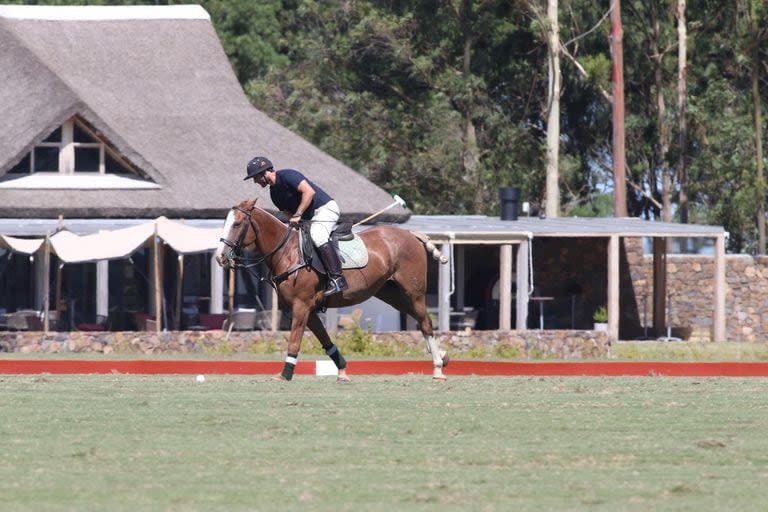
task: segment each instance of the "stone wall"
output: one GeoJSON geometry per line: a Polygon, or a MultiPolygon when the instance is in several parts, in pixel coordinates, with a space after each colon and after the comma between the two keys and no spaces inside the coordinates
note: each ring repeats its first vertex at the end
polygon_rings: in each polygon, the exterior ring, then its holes
{"type": "MultiPolygon", "coordinates": [[[[535,283],[541,294],[560,298],[547,305],[551,311],[548,325],[557,328],[569,327],[572,310],[576,329],[588,329],[594,309],[601,304],[606,304],[607,274],[607,238],[574,238],[570,239],[541,239],[534,244],[534,269],[535,283]],[[570,294],[569,290],[577,290],[579,294],[570,294]]],[[[670,299],[669,323],[672,336],[702,341],[711,340],[714,311],[714,257],[669,254],[667,258],[667,286],[670,299]]],[[[744,255],[726,255],[726,314],[727,340],[735,341],[768,342],[768,276],[768,256],[755,257],[744,255]]],[[[645,336],[645,325],[649,326],[648,336],[656,337],[667,333],[653,333],[650,328],[653,324],[653,256],[644,254],[640,238],[624,238],[620,253],[620,297],[621,305],[620,338],[626,340],[645,336]]]]}
{"type": "MultiPolygon", "coordinates": [[[[282,355],[287,343],[287,332],[232,332],[228,337],[225,331],[180,331],[157,333],[140,332],[66,332],[45,334],[41,332],[0,332],[0,352],[38,353],[121,354],[153,355],[166,354],[200,354],[210,356],[225,356],[241,354],[258,355],[282,355]]],[[[582,359],[608,356],[609,345],[606,333],[595,331],[568,331],[546,330],[542,331],[469,331],[437,333],[441,347],[456,357],[532,358],[539,359],[582,359]]],[[[356,352],[380,355],[409,353],[423,354],[425,345],[421,332],[413,331],[373,334],[358,330],[339,332],[336,342],[349,357],[356,352]]],[[[312,335],[306,334],[302,353],[322,354],[319,343],[312,335]]]]}
{"type": "MultiPolygon", "coordinates": [[[[669,324],[678,327],[680,336],[706,340],[711,339],[714,310],[714,261],[712,257],[681,255],[667,255],[667,284],[670,300],[669,324]]],[[[768,340],[768,257],[754,257],[746,255],[728,255],[726,260],[726,335],[728,340],[737,341],[764,342],[768,340]]],[[[633,271],[637,277],[635,289],[636,294],[650,293],[652,286],[652,257],[646,255],[633,271]]],[[[650,310],[648,318],[651,323],[654,314],[650,310]]],[[[648,300],[650,306],[650,294],[648,300]]]]}

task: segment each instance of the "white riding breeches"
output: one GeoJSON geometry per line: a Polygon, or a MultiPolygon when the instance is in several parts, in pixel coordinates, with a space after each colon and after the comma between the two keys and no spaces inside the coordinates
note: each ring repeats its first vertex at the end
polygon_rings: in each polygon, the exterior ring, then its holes
{"type": "Polygon", "coordinates": [[[337,203],[333,199],[324,205],[316,209],[314,215],[311,220],[310,231],[310,235],[315,246],[319,247],[328,242],[331,234],[340,216],[340,211],[337,203]]]}

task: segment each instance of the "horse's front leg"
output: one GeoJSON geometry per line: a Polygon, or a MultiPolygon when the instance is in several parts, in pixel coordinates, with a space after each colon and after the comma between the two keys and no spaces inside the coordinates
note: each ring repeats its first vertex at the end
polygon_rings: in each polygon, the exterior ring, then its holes
{"type": "Polygon", "coordinates": [[[276,378],[280,380],[288,381],[292,380],[296,364],[297,364],[304,332],[307,325],[309,310],[305,307],[294,307],[292,313],[292,320],[291,327],[284,366],[282,371],[276,378]]]}
{"type": "Polygon", "coordinates": [[[331,339],[318,315],[314,311],[309,315],[308,326],[313,333],[319,340],[326,353],[335,364],[338,370],[338,381],[346,382],[350,380],[346,372],[346,360],[331,339]]]}

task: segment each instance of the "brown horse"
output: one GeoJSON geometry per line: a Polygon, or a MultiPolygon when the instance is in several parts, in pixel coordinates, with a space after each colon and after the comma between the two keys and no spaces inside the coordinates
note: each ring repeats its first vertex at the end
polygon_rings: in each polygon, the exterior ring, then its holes
{"type": "Polygon", "coordinates": [[[363,267],[343,271],[349,286],[343,293],[324,298],[325,278],[304,263],[299,246],[298,231],[290,228],[274,216],[255,206],[255,200],[247,200],[232,208],[227,217],[215,259],[223,266],[243,266],[242,249],[250,248],[260,255],[257,261],[263,261],[271,273],[271,280],[282,303],[291,309],[292,320],[285,367],[281,379],[290,380],[297,360],[305,328],[309,327],[338,368],[340,380],[346,380],[346,362],[336,348],[317,314],[318,307],[330,307],[335,308],[357,304],[374,296],[414,318],[424,336],[433,360],[433,379],[445,380],[442,369],[447,365],[447,357],[440,351],[427,310],[425,296],[427,284],[427,252],[443,263],[447,261],[426,235],[405,230],[392,226],[378,226],[367,229],[359,234],[368,250],[368,263],[363,267]]]}

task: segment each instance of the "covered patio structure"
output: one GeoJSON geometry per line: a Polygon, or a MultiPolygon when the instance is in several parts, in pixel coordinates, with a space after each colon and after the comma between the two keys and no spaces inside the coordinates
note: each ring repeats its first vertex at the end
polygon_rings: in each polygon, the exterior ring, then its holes
{"type": "MultiPolygon", "coordinates": [[[[636,218],[565,218],[545,219],[525,217],[512,221],[483,216],[430,216],[414,215],[401,228],[427,233],[450,259],[448,265],[437,265],[437,299],[436,303],[437,329],[443,331],[451,330],[451,317],[464,313],[469,268],[479,269],[489,276],[498,275],[498,330],[528,329],[530,307],[539,304],[533,318],[545,307],[540,301],[548,299],[535,294],[537,286],[552,269],[542,268],[541,255],[537,253],[537,247],[546,242],[556,244],[575,239],[592,239],[605,246],[604,272],[607,278],[604,284],[610,340],[619,340],[620,301],[621,291],[620,246],[625,238],[646,238],[652,241],[653,262],[652,305],[654,331],[661,332],[665,329],[667,318],[667,265],[668,243],[675,238],[702,238],[713,242],[714,276],[712,300],[712,331],[714,340],[726,340],[725,230],[721,227],[644,221],[636,218]],[[470,246],[490,246],[498,248],[498,260],[473,261],[468,255],[470,246]]],[[[207,252],[215,247],[219,222],[193,220],[184,225],[166,220],[158,220],[158,235],[181,254],[207,252]]],[[[30,227],[42,234],[53,232],[53,221],[26,222],[23,233],[13,228],[9,221],[0,221],[0,233],[7,234],[4,245],[12,250],[28,253],[35,253],[44,241],[22,240],[11,235],[29,235],[30,227]]],[[[211,261],[211,312],[223,312],[223,272],[211,261]]],[[[118,234],[137,231],[140,245],[153,237],[153,222],[138,226],[135,221],[112,222],[123,228],[116,231],[118,239],[125,238],[118,234]]],[[[80,234],[97,233],[106,227],[106,223],[95,220],[73,219],[66,222],[67,228],[80,234]]],[[[81,256],[93,262],[101,258],[98,254],[81,256]]],[[[572,261],[561,261],[557,264],[563,267],[578,265],[572,261]]],[[[73,248],[83,243],[81,238],[72,240],[73,248]]],[[[329,310],[328,322],[334,323],[333,311],[329,310]]],[[[575,273],[585,273],[585,269],[570,269],[575,273]]],[[[159,308],[158,301],[152,301],[153,308],[159,308]]],[[[48,296],[44,290],[40,290],[40,297],[48,296]]],[[[102,232],[102,240],[111,236],[102,232]]],[[[61,239],[60,251],[66,250],[61,239]]],[[[155,291],[161,286],[153,283],[155,291]]],[[[117,256],[104,255],[104,259],[117,256]]]]}
{"type": "MultiPolygon", "coordinates": [[[[667,309],[667,265],[668,243],[675,238],[702,238],[714,241],[714,292],[712,297],[713,313],[713,340],[721,341],[726,339],[726,321],[725,240],[728,234],[723,227],[646,221],[638,218],[583,218],[567,217],[555,218],[521,217],[513,221],[484,216],[428,216],[414,215],[401,227],[426,233],[439,245],[444,253],[453,255],[450,265],[442,266],[439,271],[438,322],[440,330],[449,330],[451,310],[451,294],[456,294],[454,309],[462,309],[464,278],[468,263],[464,258],[465,248],[471,244],[499,245],[499,261],[481,262],[490,271],[499,270],[499,310],[498,325],[501,330],[511,329],[512,289],[513,271],[517,282],[514,303],[516,329],[525,329],[531,300],[536,300],[534,289],[538,278],[532,270],[537,257],[535,248],[538,241],[582,238],[605,240],[607,257],[604,262],[607,279],[605,292],[608,315],[608,332],[611,340],[619,340],[620,298],[620,246],[624,238],[647,238],[652,240],[653,266],[652,307],[655,331],[663,331],[666,325],[667,309]]],[[[561,261],[560,265],[568,265],[569,261],[561,261]]]]}

